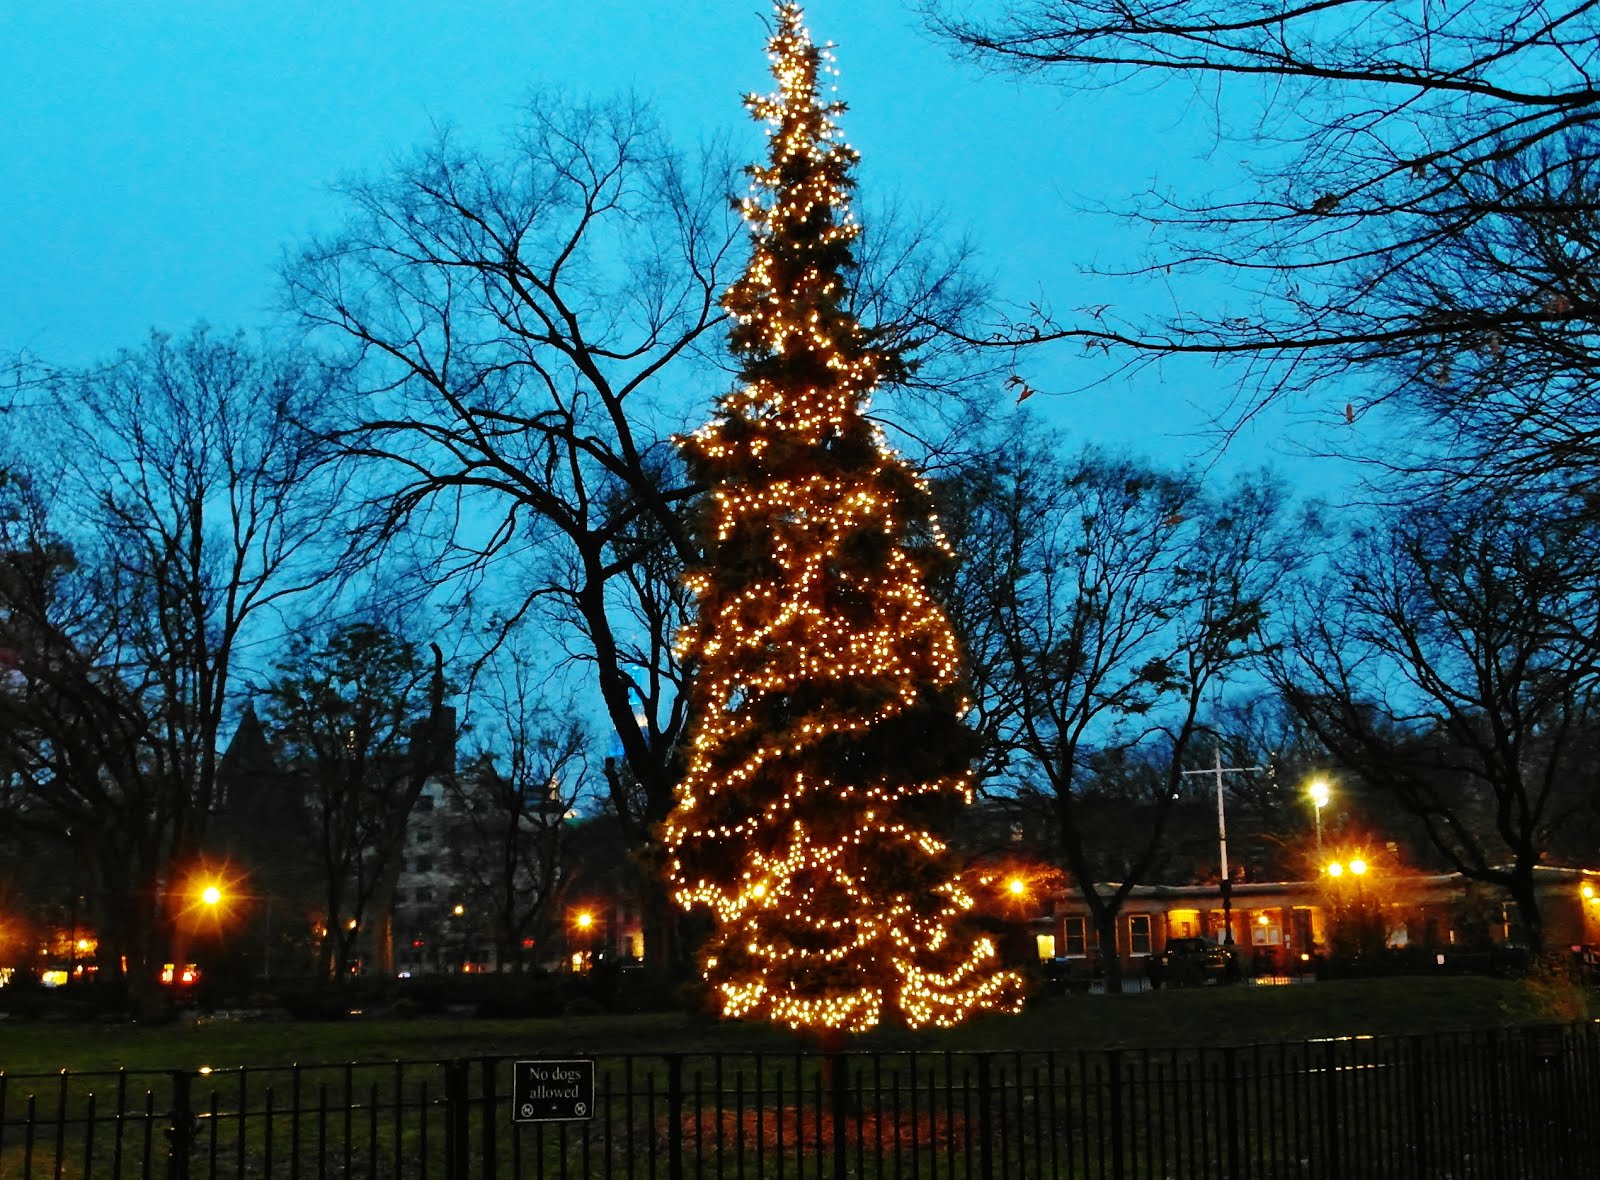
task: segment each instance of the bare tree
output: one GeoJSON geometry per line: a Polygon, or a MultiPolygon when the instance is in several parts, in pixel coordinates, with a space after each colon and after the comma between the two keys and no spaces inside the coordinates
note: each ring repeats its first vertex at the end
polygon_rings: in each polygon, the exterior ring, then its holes
{"type": "Polygon", "coordinates": [[[1274,674],[1305,723],[1335,757],[1418,818],[1437,853],[1465,877],[1501,888],[1515,901],[1532,946],[1541,946],[1543,928],[1532,873],[1561,828],[1586,814],[1594,795],[1593,740],[1600,672],[1600,624],[1593,539],[1554,504],[1498,496],[1397,512],[1379,528],[1357,532],[1323,575],[1305,583],[1274,674]]]}
{"type": "Polygon", "coordinates": [[[91,725],[94,716],[119,718],[106,732],[125,736],[114,766],[75,768],[79,795],[47,793],[43,804],[59,811],[62,828],[85,840],[102,825],[74,812],[116,820],[143,843],[114,896],[140,899],[142,908],[115,923],[137,947],[126,958],[141,996],[152,999],[161,964],[169,959],[182,879],[195,865],[217,797],[218,740],[243,638],[274,606],[327,580],[337,565],[334,541],[340,486],[325,444],[305,429],[329,397],[334,375],[299,354],[216,337],[200,327],[181,340],[155,334],[144,348],[84,372],[51,374],[25,413],[33,461],[41,470],[53,461],[49,528],[64,559],[52,574],[37,573],[30,596],[12,608],[27,624],[24,674],[35,687],[51,682],[59,717],[91,725]]]}
{"type": "Polygon", "coordinates": [[[696,361],[722,317],[717,304],[735,238],[725,199],[728,168],[714,149],[691,160],[674,151],[640,102],[583,105],[548,96],[530,105],[523,125],[499,156],[470,152],[446,136],[389,177],[347,189],[354,215],[336,238],[309,246],[288,275],[292,300],[307,324],[349,344],[359,386],[333,439],[350,453],[383,461],[373,473],[372,526],[380,538],[431,527],[441,555],[430,583],[450,586],[455,600],[506,627],[539,610],[579,623],[578,654],[592,662],[601,705],[619,738],[628,771],[662,815],[670,797],[682,709],[637,710],[638,689],[660,669],[633,665],[624,541],[647,517],[670,552],[688,544],[678,517],[692,490],[655,476],[669,470],[676,372],[696,361]]]}
{"type": "Polygon", "coordinates": [[[171,815],[174,858],[190,857],[203,839],[206,817],[215,805],[219,733],[228,703],[240,640],[264,612],[330,579],[336,567],[338,480],[326,468],[329,451],[310,429],[335,389],[334,375],[301,354],[252,349],[242,337],[218,338],[201,326],[180,340],[154,333],[145,349],[120,355],[113,363],[55,383],[49,415],[62,429],[64,527],[97,548],[110,575],[105,584],[122,638],[159,693],[159,734],[165,760],[181,778],[171,815]]]}
{"type": "Polygon", "coordinates": [[[1279,394],[1308,390],[1329,376],[1357,369],[1372,377],[1372,390],[1338,397],[1352,423],[1377,399],[1434,384],[1455,388],[1440,371],[1455,353],[1511,356],[1527,337],[1577,340],[1593,332],[1595,306],[1589,294],[1592,254],[1502,259],[1480,254],[1496,273],[1489,281],[1464,265],[1463,241],[1486,245],[1532,218],[1547,225],[1593,218],[1593,195],[1559,179],[1564,169],[1588,174],[1594,161],[1592,126],[1600,109],[1600,30],[1592,4],[1488,0],[1447,10],[1425,3],[1368,4],[1353,0],[1303,5],[1183,0],[1035,0],[990,8],[931,0],[922,6],[933,27],[982,64],[1082,90],[1173,79],[1216,108],[1219,130],[1247,152],[1245,167],[1204,198],[1152,190],[1129,213],[1153,231],[1152,255],[1124,273],[1181,283],[1184,274],[1204,274],[1208,287],[1178,288],[1183,310],[1164,319],[1113,306],[1078,312],[1062,322],[1047,307],[1032,308],[1004,341],[1076,339],[1132,365],[1180,354],[1245,360],[1250,377],[1229,409],[1236,424],[1279,394]]]}
{"type": "Polygon", "coordinates": [[[1243,479],[1223,490],[1207,493],[1196,480],[1090,450],[1065,460],[1036,440],[1001,453],[979,514],[966,527],[990,538],[1003,559],[992,561],[991,617],[984,621],[982,694],[1001,701],[987,727],[1011,763],[1009,774],[1045,794],[1054,812],[1061,855],[1099,930],[1113,987],[1120,986],[1120,968],[1114,955],[1116,918],[1131,889],[1149,876],[1168,852],[1172,807],[1185,793],[1183,766],[1203,728],[1199,714],[1230,672],[1261,653],[1269,642],[1261,631],[1275,585],[1290,557],[1277,492],[1265,479],[1243,479]],[[1108,762],[1131,758],[1160,767],[1135,812],[1122,808],[1115,841],[1099,840],[1108,762]]]}
{"type": "Polygon", "coordinates": [[[83,915],[97,929],[103,979],[119,979],[126,961],[135,1009],[148,1019],[158,1013],[157,972],[168,951],[157,888],[171,869],[168,854],[174,776],[158,741],[159,719],[146,708],[148,679],[121,636],[118,614],[108,606],[103,584],[116,574],[77,554],[51,526],[37,483],[14,472],[6,477],[0,521],[0,626],[6,669],[0,693],[0,764],[7,787],[0,805],[0,828],[38,841],[82,867],[82,877],[71,886],[91,900],[91,912],[83,915]]]}
{"type": "Polygon", "coordinates": [[[1380,369],[1407,444],[1386,446],[1380,457],[1413,497],[1420,482],[1448,494],[1488,485],[1514,491],[1552,483],[1591,498],[1600,492],[1600,422],[1593,395],[1600,377],[1596,311],[1600,308],[1600,177],[1596,171],[1594,131],[1588,128],[1568,132],[1531,152],[1499,160],[1462,180],[1463,195],[1486,213],[1422,257],[1396,261],[1390,279],[1372,295],[1372,314],[1439,326],[1438,333],[1365,350],[1380,369]]]}

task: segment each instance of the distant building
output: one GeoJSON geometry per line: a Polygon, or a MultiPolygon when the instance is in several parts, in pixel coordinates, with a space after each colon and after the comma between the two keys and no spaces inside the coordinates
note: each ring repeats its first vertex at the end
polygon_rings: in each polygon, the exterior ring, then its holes
{"type": "MultiPolygon", "coordinates": [[[[1341,924],[1369,923],[1373,932],[1372,949],[1425,948],[1447,953],[1520,943],[1521,933],[1516,909],[1509,899],[1458,874],[1383,873],[1308,881],[1235,883],[1231,892],[1231,935],[1255,973],[1294,973],[1334,950],[1341,924]]],[[[1028,922],[1039,958],[1091,962],[1106,952],[1117,955],[1126,974],[1138,974],[1169,939],[1187,937],[1224,940],[1224,910],[1218,885],[1134,885],[1116,919],[1115,948],[1102,948],[1087,906],[1074,889],[1057,890],[1042,898],[1028,922]]],[[[1600,946],[1600,870],[1538,866],[1534,871],[1547,950],[1600,946]]]]}

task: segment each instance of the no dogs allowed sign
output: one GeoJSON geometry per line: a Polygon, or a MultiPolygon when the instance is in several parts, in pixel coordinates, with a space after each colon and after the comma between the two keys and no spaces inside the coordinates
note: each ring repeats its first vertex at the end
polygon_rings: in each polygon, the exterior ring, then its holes
{"type": "Polygon", "coordinates": [[[513,1062],[513,1122],[577,1121],[594,1118],[594,1060],[530,1060],[513,1062]]]}

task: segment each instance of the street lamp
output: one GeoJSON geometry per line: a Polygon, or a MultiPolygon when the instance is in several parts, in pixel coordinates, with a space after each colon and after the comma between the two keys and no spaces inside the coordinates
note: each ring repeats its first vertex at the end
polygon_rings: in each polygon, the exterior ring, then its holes
{"type": "Polygon", "coordinates": [[[593,966],[593,929],[595,925],[595,917],[591,911],[586,909],[573,912],[571,920],[573,925],[579,933],[568,945],[572,955],[571,966],[574,973],[584,973],[593,966]]]}
{"type": "Polygon", "coordinates": [[[1313,802],[1315,815],[1317,849],[1320,857],[1322,849],[1322,835],[1321,812],[1330,800],[1331,792],[1327,781],[1319,778],[1313,781],[1308,788],[1308,792],[1313,802]]]}
{"type": "Polygon", "coordinates": [[[1215,763],[1213,768],[1182,771],[1182,775],[1214,775],[1217,804],[1220,881],[1220,891],[1223,914],[1222,944],[1230,946],[1234,944],[1232,929],[1232,883],[1228,866],[1224,792],[1224,775],[1231,773],[1245,773],[1266,770],[1261,766],[1223,767],[1221,745],[1219,740],[1215,753],[1215,763]]]}

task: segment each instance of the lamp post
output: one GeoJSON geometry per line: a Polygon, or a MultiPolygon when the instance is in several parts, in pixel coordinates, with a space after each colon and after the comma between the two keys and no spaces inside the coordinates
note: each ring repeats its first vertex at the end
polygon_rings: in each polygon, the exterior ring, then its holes
{"type": "Polygon", "coordinates": [[[1345,862],[1331,861],[1323,868],[1329,878],[1335,882],[1334,908],[1340,922],[1350,922],[1354,932],[1356,953],[1360,953],[1367,943],[1369,933],[1367,929],[1368,916],[1365,910],[1364,878],[1369,867],[1363,858],[1355,857],[1345,862]],[[1343,879],[1347,874],[1354,879],[1354,897],[1352,898],[1343,879]]]}
{"type": "Polygon", "coordinates": [[[1231,925],[1231,880],[1227,857],[1227,844],[1224,795],[1224,775],[1231,773],[1244,773],[1265,770],[1260,766],[1229,768],[1223,767],[1220,741],[1215,750],[1215,766],[1210,769],[1183,771],[1184,776],[1200,774],[1214,775],[1217,804],[1219,852],[1221,877],[1220,888],[1223,911],[1223,945],[1232,946],[1234,941],[1231,925]]]}
{"type": "Polygon", "coordinates": [[[576,911],[572,920],[578,934],[574,940],[576,950],[573,956],[572,967],[575,973],[584,973],[593,966],[593,938],[594,916],[588,909],[576,911]]]}
{"type": "Polygon", "coordinates": [[[1308,792],[1314,805],[1316,840],[1317,851],[1320,860],[1323,845],[1321,815],[1323,809],[1329,801],[1331,796],[1330,787],[1326,780],[1318,778],[1309,785],[1308,792]]]}

